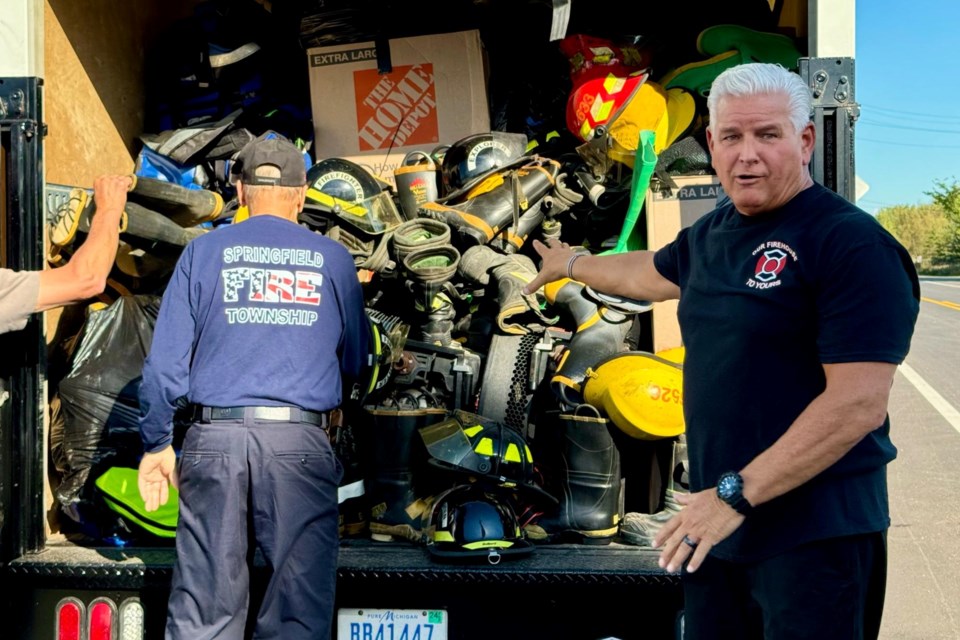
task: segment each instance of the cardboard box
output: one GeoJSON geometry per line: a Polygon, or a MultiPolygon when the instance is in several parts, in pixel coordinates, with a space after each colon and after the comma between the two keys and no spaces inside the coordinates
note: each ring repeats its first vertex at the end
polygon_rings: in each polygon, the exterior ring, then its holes
{"type": "Polygon", "coordinates": [[[483,61],[483,50],[478,30],[389,40],[392,73],[378,74],[374,42],[312,48],[307,51],[317,160],[339,156],[363,165],[374,174],[393,184],[393,171],[411,150],[431,151],[441,144],[450,144],[471,134],[489,131],[490,127],[483,61]]]}
{"type": "MultiPolygon", "coordinates": [[[[723,192],[716,175],[697,175],[693,176],[672,176],[678,188],[670,194],[648,189],[645,202],[647,226],[647,245],[650,250],[659,249],[675,239],[681,229],[690,226],[699,218],[715,208],[718,198],[723,192]]],[[[680,346],[682,342],[677,317],[677,301],[668,301],[655,304],[652,315],[653,348],[655,352],[680,346]]]]}

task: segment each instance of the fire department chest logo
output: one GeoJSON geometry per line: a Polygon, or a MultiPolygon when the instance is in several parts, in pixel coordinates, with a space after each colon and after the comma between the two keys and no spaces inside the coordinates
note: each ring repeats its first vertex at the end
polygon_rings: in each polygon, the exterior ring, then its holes
{"type": "Polygon", "coordinates": [[[750,288],[765,289],[778,286],[782,283],[780,276],[790,259],[796,262],[798,258],[794,250],[784,243],[777,241],[769,241],[760,245],[753,251],[753,255],[757,257],[753,276],[749,278],[746,283],[750,288]]]}
{"type": "Polygon", "coordinates": [[[757,263],[754,276],[758,281],[767,282],[774,280],[785,266],[787,254],[779,249],[772,249],[764,252],[757,263]]]}

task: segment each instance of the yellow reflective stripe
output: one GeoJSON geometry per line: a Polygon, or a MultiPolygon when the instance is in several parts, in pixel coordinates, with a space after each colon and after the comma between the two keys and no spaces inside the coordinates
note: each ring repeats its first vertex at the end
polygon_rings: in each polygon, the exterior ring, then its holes
{"type": "Polygon", "coordinates": [[[436,531],[433,537],[435,542],[455,542],[453,535],[449,532],[445,531],[436,531]]]}
{"type": "Polygon", "coordinates": [[[589,121],[585,119],[580,128],[580,137],[585,140],[590,140],[593,134],[593,129],[589,121]]]}
{"type": "Polygon", "coordinates": [[[381,334],[376,324],[371,324],[371,327],[374,339],[373,341],[375,346],[374,353],[375,356],[371,374],[370,383],[367,390],[367,394],[371,392],[375,389],[379,376],[379,357],[382,353],[382,349],[381,334]]]}
{"type": "Polygon", "coordinates": [[[349,213],[356,216],[363,217],[369,213],[365,207],[336,198],[310,187],[307,191],[307,197],[312,200],[320,204],[333,208],[339,206],[342,212],[349,213]]]}
{"type": "Polygon", "coordinates": [[[559,291],[568,283],[573,281],[565,277],[558,280],[548,283],[544,287],[544,295],[551,304],[555,303],[559,291]]]}
{"type": "Polygon", "coordinates": [[[514,545],[513,543],[505,540],[487,540],[483,541],[479,541],[462,545],[464,549],[472,550],[490,548],[508,548],[514,545]]]}
{"type": "Polygon", "coordinates": [[[484,429],[481,425],[480,425],[476,425],[469,427],[463,427],[464,432],[468,437],[472,437],[484,429]]]}
{"type": "Polygon", "coordinates": [[[614,94],[620,92],[623,88],[625,86],[626,80],[611,73],[604,79],[603,86],[605,90],[608,94],[614,94]]]}
{"type": "Polygon", "coordinates": [[[450,209],[454,212],[467,224],[483,232],[488,242],[490,240],[496,235],[500,228],[492,227],[485,221],[481,218],[473,215],[461,212],[455,209],[450,209]]]}
{"type": "Polygon", "coordinates": [[[556,375],[551,378],[551,382],[560,384],[571,388],[578,392],[582,391],[581,390],[581,386],[570,378],[565,376],[560,375],[556,375]]]}
{"type": "Polygon", "coordinates": [[[526,456],[528,462],[532,464],[533,462],[533,458],[532,453],[528,446],[525,443],[524,447],[526,456]]]}
{"type": "Polygon", "coordinates": [[[476,444],[474,448],[475,452],[481,455],[492,456],[493,454],[493,442],[491,438],[484,437],[476,444]]]}
{"type": "Polygon", "coordinates": [[[521,463],[522,461],[519,449],[514,443],[510,443],[507,447],[504,457],[505,461],[512,462],[521,463]]]}
{"type": "Polygon", "coordinates": [[[597,323],[601,319],[601,315],[599,311],[597,311],[588,318],[584,323],[577,327],[577,331],[578,333],[587,329],[597,323]]]}
{"type": "Polygon", "coordinates": [[[211,192],[214,196],[215,200],[215,204],[213,210],[209,216],[204,221],[212,221],[217,219],[222,211],[224,207],[224,202],[222,197],[219,193],[215,192],[211,192]]]}

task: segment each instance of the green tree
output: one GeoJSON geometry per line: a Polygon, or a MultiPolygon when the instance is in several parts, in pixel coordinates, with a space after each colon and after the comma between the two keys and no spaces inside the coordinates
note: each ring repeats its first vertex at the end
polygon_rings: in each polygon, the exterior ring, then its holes
{"type": "Polygon", "coordinates": [[[878,222],[902,243],[918,266],[940,261],[940,254],[950,235],[951,224],[943,208],[936,204],[923,204],[919,205],[902,205],[881,209],[876,216],[878,222]]]}
{"type": "Polygon", "coordinates": [[[926,194],[932,197],[935,204],[942,208],[949,224],[949,229],[938,252],[938,256],[944,263],[956,264],[960,263],[960,186],[955,179],[950,182],[939,180],[934,181],[934,189],[926,194]]]}

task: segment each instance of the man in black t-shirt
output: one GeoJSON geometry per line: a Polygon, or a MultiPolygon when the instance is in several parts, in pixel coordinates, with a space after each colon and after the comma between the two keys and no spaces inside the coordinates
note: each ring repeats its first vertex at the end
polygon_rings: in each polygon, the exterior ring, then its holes
{"type": "Polygon", "coordinates": [[[686,638],[877,638],[886,579],[885,533],[889,525],[885,467],[897,454],[889,436],[887,402],[896,367],[907,355],[919,304],[919,286],[909,253],[870,216],[811,180],[808,167],[815,143],[809,90],[799,77],[774,64],[745,64],[721,73],[710,90],[708,140],[714,169],[730,199],[655,253],[644,251],[604,256],[581,256],[561,242],[533,245],[544,259],[541,271],[528,290],[563,277],[575,278],[600,291],[655,301],[679,298],[678,316],[685,348],[684,387],[691,493],[679,499],[685,506],[657,535],[661,566],[672,572],[684,567],[686,638]]]}

